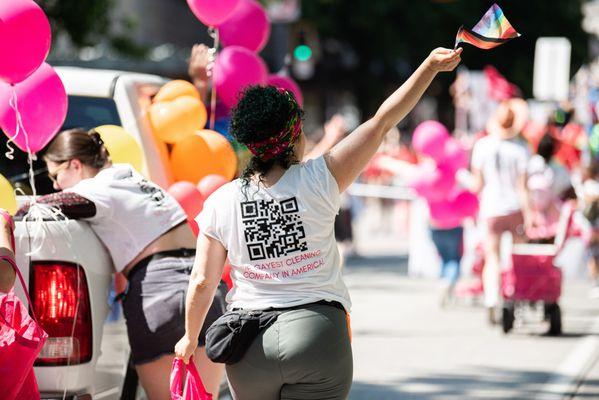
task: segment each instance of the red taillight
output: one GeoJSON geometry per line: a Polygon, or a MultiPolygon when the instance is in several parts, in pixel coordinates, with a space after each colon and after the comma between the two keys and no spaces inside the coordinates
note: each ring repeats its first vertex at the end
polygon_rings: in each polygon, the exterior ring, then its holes
{"type": "Polygon", "coordinates": [[[35,314],[43,328],[49,336],[37,360],[35,365],[54,365],[79,364],[91,360],[92,354],[92,326],[90,302],[88,288],[85,273],[81,267],[75,264],[58,262],[33,262],[32,269],[30,291],[35,314]]]}

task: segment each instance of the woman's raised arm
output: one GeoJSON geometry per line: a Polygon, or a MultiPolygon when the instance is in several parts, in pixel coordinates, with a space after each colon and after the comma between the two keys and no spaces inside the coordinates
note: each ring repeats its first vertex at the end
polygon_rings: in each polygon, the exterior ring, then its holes
{"type": "Polygon", "coordinates": [[[324,156],[330,171],[337,181],[340,191],[344,191],[357,177],[378,149],[385,135],[392,127],[396,125],[413,109],[438,72],[451,71],[459,64],[462,49],[453,50],[441,48],[436,48],[402,86],[384,101],[378,110],[376,115],[361,125],[343,140],[331,149],[329,153],[324,156]]]}

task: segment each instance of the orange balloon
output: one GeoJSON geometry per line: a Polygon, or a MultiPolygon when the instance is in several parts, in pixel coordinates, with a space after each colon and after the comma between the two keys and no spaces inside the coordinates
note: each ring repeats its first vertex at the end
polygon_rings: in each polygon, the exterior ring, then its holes
{"type": "Polygon", "coordinates": [[[228,180],[234,177],[236,170],[236,156],[231,146],[225,138],[216,132],[206,130],[202,130],[174,144],[170,156],[172,170],[176,181],[185,180],[196,184],[203,178],[208,175],[215,174],[223,176],[228,180]]]}
{"type": "Polygon", "coordinates": [[[229,141],[221,134],[211,130],[205,129],[198,132],[201,137],[203,137],[206,143],[221,165],[221,172],[217,173],[217,174],[222,176],[229,180],[233,179],[237,171],[237,157],[235,152],[229,141]]]}
{"type": "Polygon", "coordinates": [[[183,80],[174,80],[165,84],[158,92],[153,99],[153,103],[167,101],[171,101],[178,97],[187,96],[194,97],[201,101],[200,95],[196,87],[191,83],[187,81],[183,80]]]}
{"type": "Polygon", "coordinates": [[[191,96],[182,96],[169,101],[157,102],[151,105],[149,111],[149,118],[154,132],[158,138],[167,143],[174,143],[194,134],[199,129],[205,126],[207,118],[206,108],[200,100],[191,96]]]}

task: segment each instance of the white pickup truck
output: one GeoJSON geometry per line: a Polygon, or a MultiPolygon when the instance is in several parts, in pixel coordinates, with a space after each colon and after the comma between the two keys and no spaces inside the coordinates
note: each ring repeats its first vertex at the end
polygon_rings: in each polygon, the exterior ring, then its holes
{"type": "MultiPolygon", "coordinates": [[[[36,363],[35,370],[42,399],[134,399],[137,388],[137,378],[133,369],[128,368],[129,352],[125,325],[119,303],[110,302],[113,291],[113,267],[108,253],[86,222],[74,220],[43,222],[41,232],[34,233],[34,223],[16,221],[17,261],[29,286],[33,309],[49,337],[36,363]]],[[[106,124],[121,125],[139,141],[145,153],[145,175],[163,187],[167,187],[172,182],[166,168],[167,154],[166,147],[153,139],[145,111],[155,93],[167,80],[156,76],[123,72],[64,67],[56,68],[69,94],[69,111],[63,129],[76,127],[91,128],[106,124]]],[[[40,174],[39,181],[47,178],[40,174]]]]}

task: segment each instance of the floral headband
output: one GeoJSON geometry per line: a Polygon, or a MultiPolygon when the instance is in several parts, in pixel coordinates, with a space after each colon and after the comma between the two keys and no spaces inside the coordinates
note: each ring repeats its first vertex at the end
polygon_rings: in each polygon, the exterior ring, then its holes
{"type": "Polygon", "coordinates": [[[286,95],[290,103],[292,103],[298,111],[290,118],[285,128],[278,134],[266,140],[258,142],[248,143],[247,146],[251,153],[262,160],[267,161],[277,156],[289,148],[293,146],[300,134],[302,126],[301,113],[294,97],[290,92],[282,88],[278,88],[279,92],[286,95]]]}

